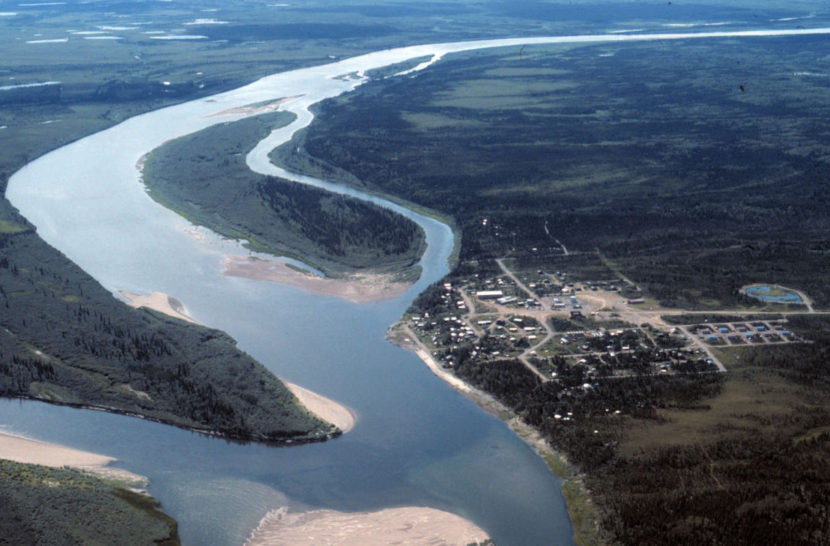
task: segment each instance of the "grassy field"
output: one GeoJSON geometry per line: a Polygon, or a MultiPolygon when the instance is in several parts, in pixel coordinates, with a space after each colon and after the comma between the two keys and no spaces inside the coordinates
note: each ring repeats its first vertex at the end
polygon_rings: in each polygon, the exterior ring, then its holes
{"type": "Polygon", "coordinates": [[[788,421],[798,407],[817,400],[815,391],[787,381],[775,372],[755,369],[740,363],[740,351],[734,350],[734,354],[725,360],[731,373],[721,392],[717,397],[699,400],[699,409],[662,411],[656,421],[640,423],[626,430],[625,437],[621,444],[621,454],[626,457],[634,457],[641,453],[691,444],[712,444],[735,437],[736,433],[769,437],[782,433],[795,437],[801,435],[801,428],[795,423],[790,423],[781,428],[783,421],[788,421]]]}

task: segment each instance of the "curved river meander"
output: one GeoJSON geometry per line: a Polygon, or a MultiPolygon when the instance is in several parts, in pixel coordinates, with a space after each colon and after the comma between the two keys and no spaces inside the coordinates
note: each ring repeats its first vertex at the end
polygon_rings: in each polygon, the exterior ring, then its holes
{"type": "MultiPolygon", "coordinates": [[[[501,422],[489,416],[430,373],[415,355],[388,344],[383,335],[420,291],[446,274],[454,237],[446,225],[375,197],[279,170],[268,163],[267,152],[311,121],[307,106],[355,88],[362,78],[336,78],[423,56],[481,48],[532,43],[565,43],[686,38],[690,35],[665,34],[644,36],[620,35],[521,39],[420,46],[378,52],[331,64],[273,75],[236,90],[141,115],[52,152],[27,165],[11,178],[6,196],[37,228],[40,236],[69,257],[109,289],[146,293],[159,290],[181,299],[195,319],[231,333],[243,348],[279,376],[347,404],[359,415],[355,430],[331,442],[286,448],[234,444],[166,426],[116,415],[10,400],[1,401],[3,425],[11,431],[117,457],[118,465],[151,478],[150,491],[179,522],[185,544],[241,544],[268,510],[287,505],[297,510],[316,508],[357,511],[404,505],[425,505],[452,511],[480,525],[500,544],[568,544],[574,539],[557,481],[540,458],[501,422]],[[282,107],[299,115],[295,123],[277,131],[247,157],[253,169],[369,199],[418,221],[427,234],[428,248],[421,264],[425,273],[404,297],[366,305],[305,293],[293,287],[220,275],[223,256],[248,252],[207,232],[204,238],[193,237],[188,222],[150,200],[141,186],[136,164],[143,155],[166,141],[218,123],[238,120],[243,114],[217,114],[236,107],[299,95],[282,107]]],[[[768,33],[700,33],[693,37],[772,35],[768,33]]]]}

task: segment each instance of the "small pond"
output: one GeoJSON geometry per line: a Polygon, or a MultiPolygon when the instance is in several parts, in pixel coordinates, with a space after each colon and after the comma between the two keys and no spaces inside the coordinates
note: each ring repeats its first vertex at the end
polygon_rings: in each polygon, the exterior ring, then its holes
{"type": "Polygon", "coordinates": [[[800,295],[796,292],[782,287],[770,285],[752,285],[743,290],[749,296],[766,302],[788,304],[802,304],[804,303],[800,295]]]}

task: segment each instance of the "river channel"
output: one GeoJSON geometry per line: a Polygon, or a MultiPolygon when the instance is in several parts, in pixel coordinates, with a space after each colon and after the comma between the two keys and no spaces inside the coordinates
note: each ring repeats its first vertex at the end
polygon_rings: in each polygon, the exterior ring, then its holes
{"type": "MultiPolygon", "coordinates": [[[[311,389],[351,407],[358,416],[355,428],[334,442],[283,448],[236,444],[137,419],[28,402],[0,400],[1,423],[7,431],[114,456],[118,465],[150,478],[149,490],[179,522],[180,534],[185,544],[241,544],[267,511],[282,506],[357,511],[409,505],[429,506],[450,511],[481,525],[499,544],[571,544],[573,535],[558,483],[541,459],[500,421],[486,414],[431,373],[416,356],[385,341],[385,330],[398,319],[417,293],[446,274],[454,237],[446,225],[375,197],[361,196],[409,216],[424,228],[428,243],[421,280],[400,299],[358,305],[338,298],[310,294],[288,286],[221,275],[225,255],[248,255],[248,251],[201,229],[197,238],[188,222],[149,199],[140,183],[136,165],[142,156],[166,141],[218,123],[242,118],[233,108],[299,95],[282,107],[298,114],[297,122],[277,133],[248,158],[255,170],[270,169],[265,152],[311,120],[307,106],[358,86],[364,71],[443,50],[439,47],[382,52],[329,65],[275,75],[233,91],[141,115],[45,155],[13,175],[6,195],[37,228],[39,235],[69,257],[109,289],[145,293],[160,291],[179,298],[197,321],[229,332],[241,347],[282,378],[311,389]]],[[[301,181],[341,190],[322,181],[305,179],[301,181]]]]}
{"type": "Polygon", "coordinates": [[[311,121],[309,105],[355,88],[368,70],[428,55],[440,56],[456,51],[531,43],[574,43],[702,37],[780,35],[735,33],[579,36],[428,45],[383,51],[326,65],[277,74],[232,91],[141,115],[54,151],[28,164],[10,179],[6,197],[37,227],[39,235],[116,294],[119,289],[137,293],[164,292],[181,300],[195,320],[229,332],[243,348],[279,376],[352,407],[359,418],[353,431],[327,443],[281,448],[236,444],[133,418],[31,402],[0,400],[0,425],[7,431],[114,456],[125,469],[150,477],[150,491],[178,521],[184,544],[241,544],[267,511],[282,506],[357,511],[409,505],[432,506],[466,517],[486,530],[499,545],[572,544],[572,530],[557,481],[541,459],[500,421],[488,415],[440,380],[414,355],[389,344],[383,335],[420,291],[446,274],[454,237],[447,226],[381,199],[274,169],[267,161],[266,152],[311,121]],[[282,108],[297,113],[298,121],[276,133],[247,159],[253,168],[365,198],[409,216],[425,229],[428,245],[421,279],[402,297],[378,303],[356,304],[340,299],[310,294],[288,286],[221,275],[224,256],[249,254],[244,248],[201,229],[197,238],[188,222],[152,201],[143,190],[136,165],[142,156],[170,139],[189,134],[216,123],[235,121],[243,116],[232,109],[293,96],[282,108]]]}

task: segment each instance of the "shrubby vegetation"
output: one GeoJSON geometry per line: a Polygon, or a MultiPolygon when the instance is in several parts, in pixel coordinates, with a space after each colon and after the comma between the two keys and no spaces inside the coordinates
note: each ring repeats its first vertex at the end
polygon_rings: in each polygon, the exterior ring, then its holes
{"type": "MultiPolygon", "coordinates": [[[[830,502],[827,465],[819,463],[830,457],[830,435],[823,433],[808,440],[795,442],[789,435],[761,436],[744,434],[704,444],[669,447],[616,461],[604,471],[604,489],[615,492],[604,499],[621,517],[605,519],[605,524],[621,542],[631,544],[690,544],[713,543],[748,544],[820,544],[828,541],[828,522],[827,507],[830,502]]],[[[805,428],[816,426],[816,422],[801,418],[797,424],[805,428]]]]}
{"type": "Polygon", "coordinates": [[[656,544],[666,537],[674,543],[820,544],[830,540],[830,471],[826,463],[830,454],[830,401],[828,395],[830,340],[830,321],[826,317],[804,316],[790,319],[793,330],[816,339],[814,344],[746,348],[740,351],[738,364],[734,365],[721,396],[705,400],[696,415],[663,414],[665,424],[641,431],[629,426],[625,456],[620,456],[598,474],[595,483],[604,502],[622,517],[606,519],[606,525],[623,542],[634,544],[656,544]],[[673,433],[682,436],[656,441],[646,436],[673,433]]]}
{"type": "Polygon", "coordinates": [[[617,444],[614,432],[619,432],[622,418],[612,412],[617,411],[636,418],[655,419],[659,409],[688,407],[700,398],[717,394],[723,379],[719,374],[658,376],[642,376],[626,378],[604,378],[586,385],[587,378],[579,367],[566,366],[561,358],[554,358],[553,367],[559,371],[558,380],[544,383],[518,361],[475,362],[462,356],[455,366],[456,374],[472,384],[494,395],[531,425],[540,430],[553,445],[563,449],[570,456],[590,471],[614,458],[617,444]],[[600,427],[605,434],[593,433],[596,427],[600,427]]]}
{"type": "Polygon", "coordinates": [[[274,128],[293,121],[293,114],[279,112],[212,127],[167,143],[152,153],[144,167],[144,178],[153,198],[190,219],[228,237],[245,239],[253,249],[278,254],[295,255],[329,273],[341,273],[361,269],[401,271],[414,265],[419,260],[424,238],[421,229],[411,220],[371,204],[316,188],[254,173],[245,165],[245,155],[274,128]]]}
{"type": "Polygon", "coordinates": [[[748,352],[742,356],[746,365],[757,366],[773,370],[788,379],[818,388],[830,389],[830,321],[826,316],[804,315],[791,315],[787,324],[792,330],[809,339],[812,343],[760,348],[748,352]]]}
{"type": "Polygon", "coordinates": [[[0,460],[0,504],[3,508],[3,516],[0,520],[0,544],[110,545],[115,544],[174,546],[179,544],[176,522],[161,511],[159,503],[151,497],[131,491],[124,485],[70,469],[57,469],[0,460]]]}

